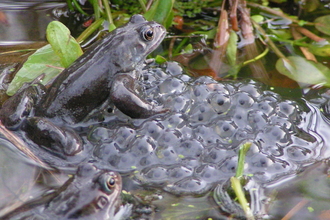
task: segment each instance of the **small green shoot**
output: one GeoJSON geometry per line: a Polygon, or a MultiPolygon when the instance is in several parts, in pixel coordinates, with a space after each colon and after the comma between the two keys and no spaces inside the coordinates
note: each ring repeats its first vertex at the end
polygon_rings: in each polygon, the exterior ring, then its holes
{"type": "Polygon", "coordinates": [[[236,175],[230,179],[231,183],[231,186],[240,204],[246,215],[247,219],[251,220],[255,219],[254,218],[253,214],[249,206],[249,204],[245,196],[245,194],[242,185],[241,180],[243,176],[244,171],[245,159],[246,154],[250,148],[252,144],[248,142],[240,146],[238,161],[238,167],[237,165],[236,175]]]}

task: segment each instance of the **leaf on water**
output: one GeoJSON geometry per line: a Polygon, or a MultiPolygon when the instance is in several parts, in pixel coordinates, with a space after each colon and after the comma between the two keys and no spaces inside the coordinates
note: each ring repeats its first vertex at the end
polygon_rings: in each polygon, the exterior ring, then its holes
{"type": "Polygon", "coordinates": [[[330,15],[327,15],[323,16],[316,18],[314,22],[316,23],[315,26],[316,29],[325,34],[330,35],[330,15]]]}
{"type": "Polygon", "coordinates": [[[314,62],[306,59],[302,57],[295,56],[291,56],[286,58],[281,58],[277,61],[276,65],[276,69],[282,74],[287,76],[292,79],[298,82],[315,85],[317,84],[321,84],[326,86],[330,86],[330,69],[325,66],[319,63],[314,62]]]}
{"type": "Polygon", "coordinates": [[[53,78],[59,74],[63,70],[59,69],[64,67],[61,65],[60,59],[55,53],[49,44],[39,49],[33,54],[29,57],[22,67],[16,74],[14,78],[10,84],[6,93],[10,96],[14,95],[18,89],[20,89],[25,82],[30,82],[43,73],[45,74],[45,76],[41,83],[45,85],[53,78]],[[60,68],[54,68],[58,66],[60,68]]]}
{"type": "Polygon", "coordinates": [[[70,66],[79,56],[83,54],[83,52],[79,44],[70,34],[70,32],[68,28],[60,22],[56,21],[53,21],[48,24],[46,32],[47,34],[47,39],[50,44],[55,52],[60,58],[62,65],[66,68],[70,66]]]}

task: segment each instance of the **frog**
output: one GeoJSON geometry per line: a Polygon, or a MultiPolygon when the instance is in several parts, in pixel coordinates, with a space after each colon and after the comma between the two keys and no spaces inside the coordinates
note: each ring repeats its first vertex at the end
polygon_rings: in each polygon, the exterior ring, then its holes
{"type": "Polygon", "coordinates": [[[1,217],[1,219],[86,219],[113,219],[118,217],[117,214],[122,214],[121,211],[126,209],[126,212],[130,212],[130,204],[122,205],[121,200],[122,180],[120,175],[116,172],[106,169],[98,169],[91,163],[86,163],[79,166],[75,175],[70,178],[59,188],[39,198],[36,198],[27,202],[21,206],[1,217]]]}
{"type": "Polygon", "coordinates": [[[156,114],[167,112],[168,110],[146,100],[141,93],[138,82],[141,77],[146,57],[159,46],[166,34],[166,29],[158,23],[153,21],[148,21],[141,15],[133,15],[126,25],[122,26],[109,33],[102,39],[94,44],[70,66],[64,70],[47,88],[37,83],[31,85],[17,93],[3,104],[0,113],[0,119],[4,126],[9,129],[25,131],[27,138],[31,139],[37,144],[50,151],[63,156],[71,156],[83,151],[83,142],[68,125],[72,126],[83,121],[94,110],[108,102],[112,104],[123,113],[132,118],[146,118],[156,114]]]}

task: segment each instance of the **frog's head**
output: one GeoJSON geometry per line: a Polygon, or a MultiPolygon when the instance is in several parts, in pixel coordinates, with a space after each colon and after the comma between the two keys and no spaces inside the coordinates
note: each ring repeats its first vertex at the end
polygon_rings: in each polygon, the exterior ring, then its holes
{"type": "Polygon", "coordinates": [[[99,219],[108,219],[114,215],[118,209],[121,202],[120,195],[122,187],[122,181],[120,176],[118,173],[111,171],[97,168],[91,164],[87,163],[79,167],[76,175],[70,183],[70,184],[61,194],[58,200],[61,205],[51,204],[53,210],[59,210],[63,213],[63,207],[67,208],[65,216],[69,218],[77,218],[88,219],[92,218],[99,219]]]}
{"type": "Polygon", "coordinates": [[[136,66],[142,63],[145,59],[147,55],[157,48],[164,38],[166,33],[166,29],[161,25],[156,22],[152,21],[148,21],[141,15],[134,15],[126,25],[117,29],[116,32],[116,37],[114,37],[112,58],[117,57],[115,63],[120,66],[123,71],[129,71],[136,68],[136,66]]]}

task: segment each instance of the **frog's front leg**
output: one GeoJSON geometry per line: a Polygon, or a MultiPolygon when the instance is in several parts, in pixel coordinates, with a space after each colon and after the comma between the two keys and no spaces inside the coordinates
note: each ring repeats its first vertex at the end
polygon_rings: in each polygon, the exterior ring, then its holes
{"type": "Polygon", "coordinates": [[[114,79],[111,86],[110,98],[114,105],[122,112],[132,118],[146,118],[152,115],[159,113],[163,113],[169,111],[169,109],[165,109],[161,107],[157,106],[156,107],[139,96],[135,89],[135,79],[127,74],[118,74],[114,79]]]}
{"type": "Polygon", "coordinates": [[[48,120],[44,118],[38,117],[30,117],[32,118],[27,118],[24,122],[22,126],[22,130],[26,133],[27,137],[39,146],[54,154],[63,158],[67,156],[73,156],[78,153],[82,151],[83,144],[81,139],[78,134],[74,131],[70,129],[58,126],[48,120]]]}
{"type": "Polygon", "coordinates": [[[12,130],[16,129],[20,126],[22,121],[29,116],[31,111],[38,101],[43,96],[45,92],[45,88],[41,85],[37,84],[37,85],[30,86],[17,93],[13,96],[4,102],[1,108],[0,113],[0,118],[1,122],[5,125],[5,127],[12,130]]]}

